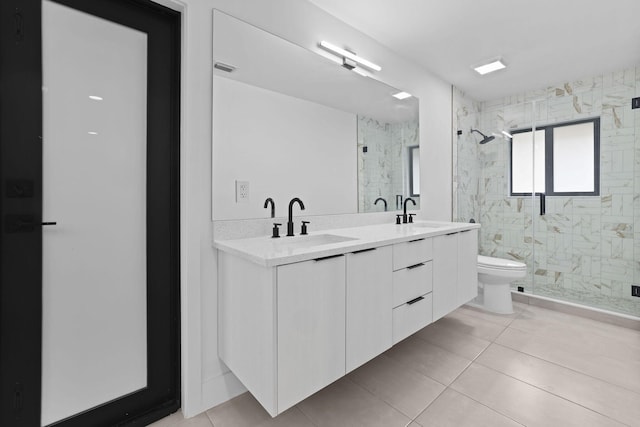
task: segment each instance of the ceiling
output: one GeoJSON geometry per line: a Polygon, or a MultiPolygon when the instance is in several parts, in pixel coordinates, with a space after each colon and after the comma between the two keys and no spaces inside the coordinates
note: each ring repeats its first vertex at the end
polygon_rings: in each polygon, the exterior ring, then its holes
{"type": "Polygon", "coordinates": [[[640,64],[640,0],[335,0],[309,0],[314,4],[373,38],[399,54],[466,92],[469,97],[479,101],[490,100],[609,71],[615,71],[640,64]],[[501,56],[507,65],[507,69],[480,77],[471,67],[501,56]]]}

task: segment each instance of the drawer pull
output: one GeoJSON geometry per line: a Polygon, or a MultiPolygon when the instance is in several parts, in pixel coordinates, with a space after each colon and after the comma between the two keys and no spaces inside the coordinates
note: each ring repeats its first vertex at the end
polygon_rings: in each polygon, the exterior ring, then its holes
{"type": "Polygon", "coordinates": [[[462,233],[463,233],[471,231],[471,229],[466,229],[468,230],[463,230],[459,232],[462,233]]]}
{"type": "Polygon", "coordinates": [[[425,263],[421,263],[417,264],[410,266],[407,267],[408,270],[414,269],[425,265],[425,263]]]}
{"type": "Polygon", "coordinates": [[[367,252],[374,251],[377,249],[375,248],[368,248],[370,249],[365,249],[352,252],[352,254],[358,254],[367,252]]]}
{"type": "Polygon", "coordinates": [[[317,258],[313,260],[317,262],[327,260],[335,258],[342,257],[345,255],[343,254],[337,254],[339,255],[335,255],[318,258],[317,258]]]}
{"type": "Polygon", "coordinates": [[[453,233],[448,233],[444,235],[449,236],[454,235],[459,233],[457,232],[451,232],[453,233]]]}
{"type": "Polygon", "coordinates": [[[411,305],[418,302],[425,299],[423,298],[425,297],[421,296],[419,297],[418,297],[409,301],[405,304],[410,305],[411,305]]]}
{"type": "Polygon", "coordinates": [[[425,238],[421,238],[419,239],[411,240],[406,243],[412,243],[421,241],[425,240],[425,238]]]}

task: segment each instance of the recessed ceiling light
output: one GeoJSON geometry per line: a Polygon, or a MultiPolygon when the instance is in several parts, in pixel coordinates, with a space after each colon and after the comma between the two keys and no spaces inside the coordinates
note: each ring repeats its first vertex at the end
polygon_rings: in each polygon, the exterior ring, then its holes
{"type": "Polygon", "coordinates": [[[99,96],[91,95],[88,97],[93,100],[99,101],[103,100],[103,98],[99,96]]]}
{"type": "Polygon", "coordinates": [[[400,100],[408,98],[410,98],[412,95],[406,92],[402,91],[391,95],[394,97],[400,100]]]}
{"type": "Polygon", "coordinates": [[[89,131],[88,134],[91,135],[97,135],[98,133],[93,131],[89,131]]]}
{"type": "Polygon", "coordinates": [[[480,66],[474,67],[474,70],[480,74],[480,75],[484,75],[498,70],[506,68],[506,65],[501,61],[503,60],[499,59],[494,61],[480,66]]]}

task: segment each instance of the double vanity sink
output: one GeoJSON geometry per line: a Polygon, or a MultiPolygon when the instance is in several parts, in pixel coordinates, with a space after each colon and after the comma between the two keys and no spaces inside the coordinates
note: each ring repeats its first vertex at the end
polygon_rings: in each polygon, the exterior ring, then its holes
{"type": "Polygon", "coordinates": [[[315,258],[376,247],[382,244],[386,245],[409,240],[419,237],[428,237],[471,229],[479,228],[478,224],[427,221],[419,221],[414,223],[402,224],[383,224],[339,229],[317,232],[302,236],[273,238],[266,236],[242,239],[224,240],[216,240],[213,245],[219,250],[230,253],[267,267],[302,261],[315,258]]]}
{"type": "Polygon", "coordinates": [[[395,344],[475,297],[477,293],[477,224],[420,221],[407,224],[384,224],[320,231],[303,236],[272,238],[267,236],[232,240],[216,240],[214,245],[218,250],[219,356],[244,385],[273,417],[282,412],[385,351],[395,344]]]}

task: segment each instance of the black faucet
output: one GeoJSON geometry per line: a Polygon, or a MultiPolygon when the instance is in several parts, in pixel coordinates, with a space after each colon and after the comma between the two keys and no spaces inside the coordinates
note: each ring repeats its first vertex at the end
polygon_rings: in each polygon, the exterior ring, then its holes
{"type": "Polygon", "coordinates": [[[298,203],[301,209],[301,210],[305,210],[304,204],[303,203],[298,197],[294,198],[289,202],[288,213],[287,232],[287,236],[294,236],[294,226],[292,218],[292,212],[294,203],[298,203]]]}
{"type": "Polygon", "coordinates": [[[407,217],[407,202],[410,201],[412,202],[414,206],[416,205],[415,201],[412,199],[408,197],[404,200],[403,209],[403,223],[407,224],[406,223],[408,222],[407,217]]]}
{"type": "Polygon", "coordinates": [[[275,203],[272,198],[271,199],[270,197],[265,200],[263,208],[264,206],[265,210],[267,208],[270,203],[271,205],[271,218],[274,218],[275,216],[275,203]]]}
{"type": "Polygon", "coordinates": [[[378,202],[381,201],[384,203],[384,211],[387,211],[387,203],[385,199],[381,197],[380,197],[375,200],[374,205],[377,205],[378,202]]]}

